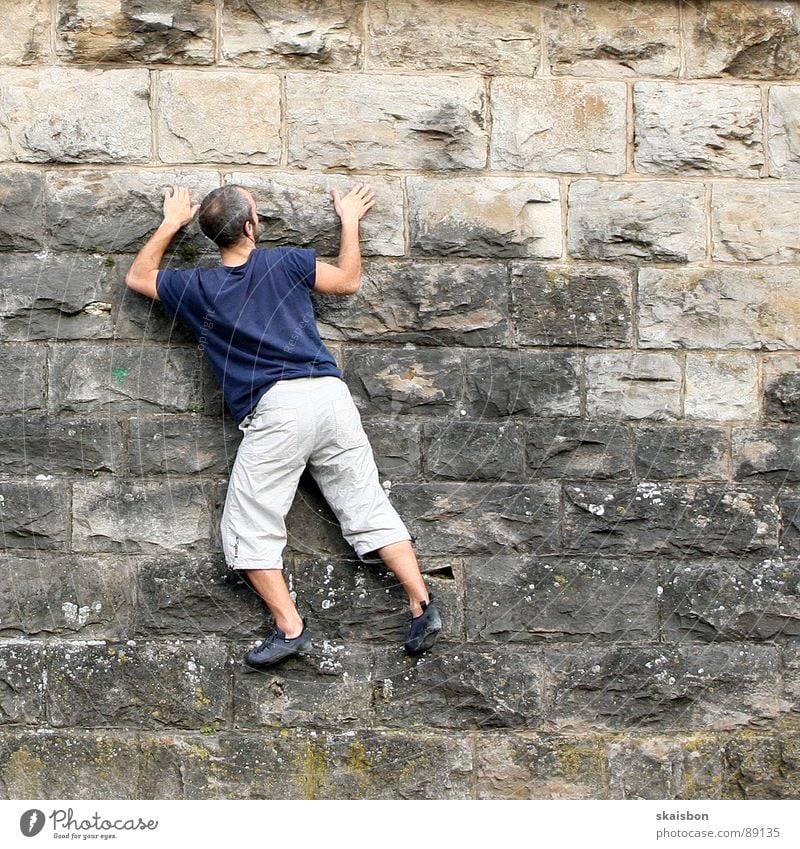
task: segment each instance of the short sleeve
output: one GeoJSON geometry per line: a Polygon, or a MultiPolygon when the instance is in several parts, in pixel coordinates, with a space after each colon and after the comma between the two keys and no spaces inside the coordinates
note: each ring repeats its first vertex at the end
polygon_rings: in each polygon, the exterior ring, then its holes
{"type": "Polygon", "coordinates": [[[302,282],[308,289],[312,289],[316,281],[316,252],[312,249],[291,248],[287,250],[284,256],[284,263],[285,267],[294,280],[298,282],[302,282]]]}
{"type": "Polygon", "coordinates": [[[164,305],[168,313],[174,317],[178,312],[180,305],[186,298],[188,286],[191,280],[194,269],[187,270],[171,269],[160,269],[157,274],[156,281],[156,291],[159,299],[164,305]]]}

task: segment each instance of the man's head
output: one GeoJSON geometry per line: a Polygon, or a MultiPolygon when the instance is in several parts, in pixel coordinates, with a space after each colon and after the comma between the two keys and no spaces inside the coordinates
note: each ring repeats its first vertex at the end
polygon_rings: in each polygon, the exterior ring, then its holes
{"type": "Polygon", "coordinates": [[[208,193],[201,202],[199,213],[199,222],[202,232],[221,249],[229,248],[241,242],[250,240],[256,242],[261,231],[254,198],[246,189],[237,185],[225,185],[208,193]]]}

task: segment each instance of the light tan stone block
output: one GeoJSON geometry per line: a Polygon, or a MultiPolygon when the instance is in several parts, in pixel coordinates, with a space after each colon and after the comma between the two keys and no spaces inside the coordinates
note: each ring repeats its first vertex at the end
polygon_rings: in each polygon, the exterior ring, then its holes
{"type": "Polygon", "coordinates": [[[48,48],[47,41],[49,22],[50,3],[45,0],[32,0],[26,3],[8,2],[2,3],[2,21],[0,25],[0,65],[10,65],[29,64],[42,58],[48,48]]]}
{"type": "Polygon", "coordinates": [[[758,389],[758,370],[755,356],[748,354],[692,354],[686,356],[686,386],[684,407],[685,417],[718,421],[735,420],[756,420],[759,412],[758,389]]]}
{"type": "Polygon", "coordinates": [[[680,416],[681,368],[678,359],[675,355],[628,352],[610,352],[599,354],[590,354],[587,358],[587,407],[590,418],[629,419],[674,419],[680,416]]]}
{"type": "Polygon", "coordinates": [[[769,168],[771,176],[782,178],[800,178],[800,86],[771,86],[769,96],[769,168]]]}

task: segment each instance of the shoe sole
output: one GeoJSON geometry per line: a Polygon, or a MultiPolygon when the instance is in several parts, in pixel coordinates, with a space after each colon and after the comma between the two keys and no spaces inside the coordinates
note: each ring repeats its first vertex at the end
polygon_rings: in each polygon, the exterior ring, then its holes
{"type": "Polygon", "coordinates": [[[245,658],[242,662],[242,671],[250,673],[264,671],[268,670],[275,666],[280,664],[293,657],[303,657],[312,646],[311,641],[302,648],[269,663],[256,665],[250,664],[245,658]]]}
{"type": "Polygon", "coordinates": [[[440,619],[423,628],[421,635],[421,639],[416,648],[411,648],[407,645],[403,646],[407,654],[414,655],[422,653],[430,649],[434,644],[438,635],[443,627],[440,619]]]}

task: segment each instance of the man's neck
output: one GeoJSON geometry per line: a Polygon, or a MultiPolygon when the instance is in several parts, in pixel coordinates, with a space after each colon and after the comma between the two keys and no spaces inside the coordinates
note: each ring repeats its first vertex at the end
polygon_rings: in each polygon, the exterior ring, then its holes
{"type": "Polygon", "coordinates": [[[246,263],[251,253],[255,248],[255,244],[250,241],[243,241],[227,248],[220,248],[220,260],[222,265],[232,267],[243,265],[246,263]]]}

